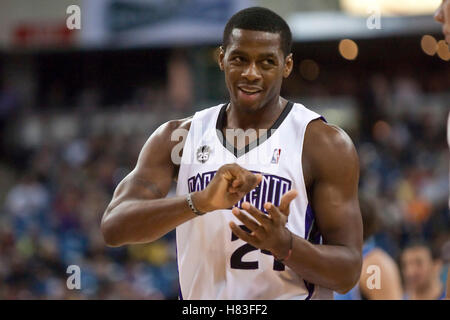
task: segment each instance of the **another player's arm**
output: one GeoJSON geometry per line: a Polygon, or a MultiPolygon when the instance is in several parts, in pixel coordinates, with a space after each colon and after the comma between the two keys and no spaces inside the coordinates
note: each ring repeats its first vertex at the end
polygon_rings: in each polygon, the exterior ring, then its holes
{"type": "Polygon", "coordinates": [[[386,253],[378,249],[376,249],[366,257],[363,262],[362,271],[359,286],[363,296],[370,300],[401,300],[403,297],[403,292],[399,268],[393,259],[386,253]],[[377,266],[380,271],[380,287],[370,288],[369,287],[367,282],[372,275],[372,273],[367,269],[371,266],[377,266]]]}
{"type": "Polygon", "coordinates": [[[169,191],[176,172],[176,165],[171,158],[172,148],[180,141],[171,141],[172,132],[177,129],[189,129],[190,119],[169,121],[157,129],[146,142],[140,153],[136,166],[133,171],[120,182],[115,191],[113,197],[102,217],[101,228],[105,242],[110,246],[118,246],[126,244],[141,243],[154,241],[173,229],[178,225],[197,216],[189,208],[185,197],[164,198],[169,191]]]}
{"type": "MultiPolygon", "coordinates": [[[[339,128],[326,124],[321,121],[313,121],[308,126],[305,137],[303,154],[305,158],[303,162],[311,175],[312,184],[310,188],[313,208],[316,216],[316,222],[323,238],[323,245],[313,244],[298,236],[294,236],[292,255],[285,264],[309,282],[332,289],[340,293],[346,293],[359,281],[362,263],[362,220],[359,206],[358,195],[359,165],[358,157],[351,139],[339,128]]],[[[275,256],[286,256],[281,252],[275,256]]]]}

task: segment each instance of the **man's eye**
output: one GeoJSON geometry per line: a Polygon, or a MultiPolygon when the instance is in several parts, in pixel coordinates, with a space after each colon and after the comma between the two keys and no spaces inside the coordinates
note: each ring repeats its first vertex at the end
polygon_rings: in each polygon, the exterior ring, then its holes
{"type": "Polygon", "coordinates": [[[273,65],[275,64],[275,61],[272,59],[267,59],[263,61],[264,64],[268,64],[273,65]]]}
{"type": "Polygon", "coordinates": [[[231,61],[236,62],[242,62],[243,60],[241,57],[237,56],[231,59],[233,60],[231,61]]]}

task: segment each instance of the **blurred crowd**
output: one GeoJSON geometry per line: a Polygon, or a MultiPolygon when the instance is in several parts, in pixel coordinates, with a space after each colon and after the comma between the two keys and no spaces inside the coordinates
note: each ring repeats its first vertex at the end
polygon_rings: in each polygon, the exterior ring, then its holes
{"type": "Polygon", "coordinates": [[[390,254],[397,258],[402,247],[412,240],[420,239],[426,241],[434,248],[441,248],[450,238],[450,218],[448,209],[449,187],[449,168],[448,145],[446,139],[446,120],[450,104],[450,90],[443,91],[439,98],[435,95],[426,95],[417,81],[410,77],[399,77],[390,82],[383,76],[377,75],[370,79],[367,96],[364,100],[361,117],[365,117],[364,110],[371,109],[371,119],[356,143],[360,159],[361,170],[360,193],[377,200],[378,210],[382,217],[385,234],[379,236],[379,241],[383,243],[390,254]]]}
{"type": "MultiPolygon", "coordinates": [[[[96,132],[87,122],[86,110],[82,106],[62,115],[69,116],[56,130],[45,131],[49,118],[56,110],[41,112],[34,110],[19,110],[7,118],[3,130],[9,140],[3,144],[2,161],[0,165],[0,192],[1,196],[0,225],[0,299],[176,299],[178,292],[178,278],[175,252],[174,231],[152,244],[113,248],[106,247],[99,229],[101,217],[117,184],[134,166],[141,147],[156,126],[167,119],[160,117],[156,111],[152,114],[154,121],[148,123],[147,133],[132,132],[128,134],[118,130],[103,130],[96,132]],[[66,282],[71,273],[67,273],[70,265],[79,266],[81,271],[81,290],[67,290],[66,282]],[[25,120],[37,116],[40,127],[34,129],[35,122],[25,120]],[[72,136],[63,135],[73,127],[72,136]]],[[[88,110],[91,117],[100,112],[100,106],[94,106],[88,110]]],[[[131,104],[126,106],[128,112],[136,107],[131,104]]],[[[7,109],[22,108],[18,105],[7,109]]]]}
{"type": "MultiPolygon", "coordinates": [[[[178,279],[174,231],[154,243],[113,248],[105,247],[99,228],[101,217],[117,184],[133,168],[142,145],[157,125],[169,119],[188,115],[195,109],[174,110],[169,114],[164,91],[146,93],[145,88],[137,90],[136,98],[127,105],[112,112],[143,112],[153,118],[147,129],[138,132],[109,129],[98,133],[87,123],[102,111],[96,104],[95,94],[89,93],[80,98],[80,106],[64,113],[76,127],[72,135],[59,140],[43,135],[36,139],[35,122],[21,120],[35,117],[44,128],[49,120],[37,109],[25,110],[11,88],[4,88],[0,93],[0,121],[2,137],[0,171],[0,299],[176,299],[178,294],[178,279]],[[68,290],[66,284],[68,276],[67,268],[72,265],[80,266],[81,273],[81,290],[68,290]],[[20,135],[32,142],[4,138],[20,135]]],[[[427,242],[445,263],[449,257],[450,223],[448,208],[448,150],[445,131],[446,114],[450,106],[449,91],[439,91],[437,101],[424,99],[428,92],[412,77],[394,77],[390,79],[382,75],[372,75],[367,86],[362,91],[355,83],[353,95],[357,96],[358,112],[361,125],[357,132],[350,132],[359,153],[361,166],[360,193],[376,200],[383,225],[374,240],[400,264],[401,253],[409,242],[418,238],[427,242]]],[[[56,110],[46,110],[47,115],[56,110]]],[[[303,101],[299,96],[294,101],[303,101]]]]}
{"type": "Polygon", "coordinates": [[[115,248],[106,248],[99,229],[101,217],[117,184],[134,165],[140,146],[136,146],[131,137],[102,135],[94,138],[81,137],[62,145],[46,145],[34,150],[28,150],[23,168],[2,167],[2,171],[7,171],[14,183],[8,190],[2,206],[0,218],[0,299],[44,298],[48,299],[89,298],[107,299],[177,298],[177,277],[173,233],[153,244],[115,248]],[[81,291],[66,289],[67,269],[69,265],[78,265],[81,271],[81,291]]]}

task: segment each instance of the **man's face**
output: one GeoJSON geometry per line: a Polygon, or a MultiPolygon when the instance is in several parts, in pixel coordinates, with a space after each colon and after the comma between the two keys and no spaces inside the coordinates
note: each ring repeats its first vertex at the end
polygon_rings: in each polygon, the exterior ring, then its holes
{"type": "Polygon", "coordinates": [[[436,11],[434,16],[435,20],[441,23],[442,23],[442,29],[445,39],[448,44],[450,44],[450,0],[443,0],[441,5],[440,6],[436,11]]]}
{"type": "Polygon", "coordinates": [[[403,253],[401,258],[402,270],[406,288],[416,291],[420,290],[426,287],[431,281],[434,275],[435,269],[433,260],[430,252],[428,248],[419,246],[406,249],[403,253]]]}
{"type": "Polygon", "coordinates": [[[274,101],[279,96],[283,78],[287,78],[292,70],[293,62],[291,53],[285,58],[281,48],[280,34],[267,32],[238,29],[233,29],[226,49],[221,49],[219,57],[219,63],[220,67],[225,73],[225,79],[232,103],[240,108],[249,112],[255,111],[274,101]]]}

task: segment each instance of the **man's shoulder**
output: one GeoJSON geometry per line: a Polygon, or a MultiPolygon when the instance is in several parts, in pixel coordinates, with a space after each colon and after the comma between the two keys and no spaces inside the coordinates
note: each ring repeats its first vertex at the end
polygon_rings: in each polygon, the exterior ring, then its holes
{"type": "Polygon", "coordinates": [[[315,119],[309,123],[305,135],[304,146],[303,150],[306,158],[308,159],[310,163],[321,167],[325,166],[329,166],[333,167],[338,166],[343,166],[357,163],[358,159],[355,147],[349,135],[341,128],[335,125],[327,123],[320,119],[315,119]]]}
{"type": "Polygon", "coordinates": [[[160,127],[161,129],[167,131],[165,132],[171,133],[176,130],[178,129],[183,130],[189,130],[193,121],[194,117],[198,118],[202,118],[206,116],[213,116],[223,105],[224,104],[219,104],[219,105],[208,107],[196,112],[195,114],[185,118],[181,119],[176,119],[168,121],[165,123],[160,127]]]}
{"type": "Polygon", "coordinates": [[[192,122],[193,116],[191,116],[184,118],[180,119],[176,119],[170,120],[165,123],[162,125],[166,131],[171,132],[171,133],[176,130],[179,129],[185,130],[189,130],[192,122]]]}
{"type": "Polygon", "coordinates": [[[353,149],[354,145],[350,137],[344,130],[337,126],[332,124],[327,123],[320,119],[315,119],[310,122],[307,128],[305,138],[305,143],[309,143],[315,149],[321,149],[321,151],[326,152],[327,150],[332,151],[337,150],[341,151],[345,151],[345,149],[353,149]]]}
{"type": "Polygon", "coordinates": [[[174,146],[180,142],[179,140],[187,136],[187,134],[189,131],[192,119],[192,116],[186,118],[170,120],[160,125],[151,135],[145,143],[142,151],[145,152],[152,147],[156,147],[159,151],[160,154],[169,154],[174,146]]]}

